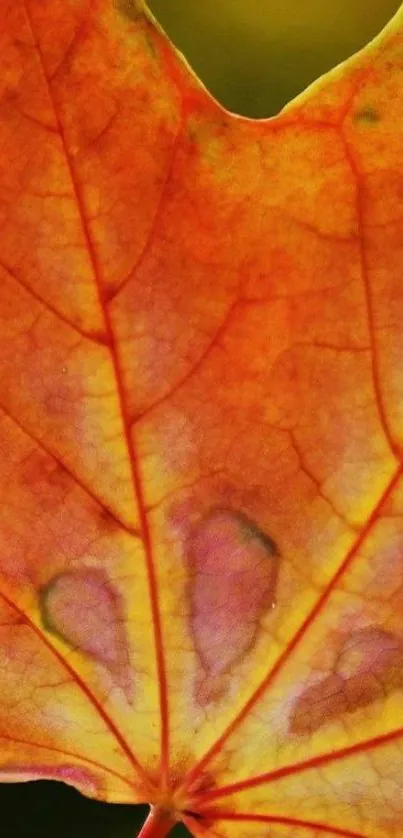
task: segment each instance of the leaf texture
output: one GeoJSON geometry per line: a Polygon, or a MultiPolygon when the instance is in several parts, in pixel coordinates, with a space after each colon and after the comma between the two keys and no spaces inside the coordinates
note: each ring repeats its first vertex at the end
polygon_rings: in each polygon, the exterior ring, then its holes
{"type": "Polygon", "coordinates": [[[212,838],[318,838],[323,835],[359,838],[398,838],[403,828],[403,538],[402,217],[403,11],[369,46],[311,86],[272,120],[253,121],[225,112],[203,88],[139,0],[2,0],[0,7],[0,439],[0,774],[3,781],[48,777],[63,780],[88,795],[112,802],[149,802],[185,822],[194,835],[212,838]]]}

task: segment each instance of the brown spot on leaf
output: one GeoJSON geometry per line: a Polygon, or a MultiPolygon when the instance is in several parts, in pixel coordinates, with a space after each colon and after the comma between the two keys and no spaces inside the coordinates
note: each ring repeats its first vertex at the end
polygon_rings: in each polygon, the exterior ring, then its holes
{"type": "Polygon", "coordinates": [[[143,0],[114,0],[118,11],[123,15],[133,21],[136,21],[139,17],[144,16],[144,4],[143,0]]]}
{"type": "Polygon", "coordinates": [[[354,113],[353,118],[355,122],[365,123],[372,124],[379,122],[380,116],[377,110],[372,107],[368,106],[359,109],[354,113]]]}

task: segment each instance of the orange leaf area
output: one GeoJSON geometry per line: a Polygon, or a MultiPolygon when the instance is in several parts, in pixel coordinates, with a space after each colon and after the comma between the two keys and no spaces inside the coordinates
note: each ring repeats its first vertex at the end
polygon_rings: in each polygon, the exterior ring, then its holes
{"type": "Polygon", "coordinates": [[[142,835],[159,838],[180,818],[200,838],[316,838],[396,838],[403,833],[403,377],[403,219],[403,10],[369,46],[314,84],[273,119],[253,121],[227,113],[210,97],[138,0],[5,0],[0,4],[0,438],[0,777],[6,782],[55,777],[94,797],[111,802],[149,802],[153,808],[142,835]]]}

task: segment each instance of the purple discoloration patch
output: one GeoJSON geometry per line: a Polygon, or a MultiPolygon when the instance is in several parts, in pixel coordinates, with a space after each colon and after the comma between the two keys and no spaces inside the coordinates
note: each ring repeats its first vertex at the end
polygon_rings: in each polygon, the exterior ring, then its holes
{"type": "Polygon", "coordinates": [[[121,685],[128,686],[129,659],[122,610],[119,596],[104,573],[98,569],[87,568],[57,574],[43,590],[41,599],[43,622],[48,631],[55,633],[71,646],[88,655],[108,668],[121,685]]]}
{"type": "Polygon", "coordinates": [[[384,629],[375,626],[359,629],[347,637],[338,652],[333,671],[321,680],[307,688],[297,699],[290,720],[290,731],[294,733],[311,733],[342,716],[367,706],[396,689],[403,687],[403,641],[384,629]]]}
{"type": "Polygon", "coordinates": [[[104,782],[97,776],[88,770],[74,765],[49,766],[40,764],[33,766],[19,764],[10,762],[0,769],[0,783],[20,782],[38,780],[52,780],[61,781],[76,788],[82,793],[92,798],[103,800],[105,799],[106,789],[104,782]]]}
{"type": "Polygon", "coordinates": [[[252,647],[260,627],[260,619],[266,611],[274,606],[275,602],[278,562],[278,552],[274,542],[253,525],[244,515],[224,509],[211,512],[194,530],[188,540],[188,556],[190,572],[191,628],[205,674],[214,679],[219,678],[252,647]]]}

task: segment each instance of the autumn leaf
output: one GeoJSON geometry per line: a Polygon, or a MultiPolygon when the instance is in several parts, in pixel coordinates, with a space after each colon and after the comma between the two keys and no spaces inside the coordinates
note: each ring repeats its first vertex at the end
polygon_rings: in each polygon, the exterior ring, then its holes
{"type": "Polygon", "coordinates": [[[367,838],[400,836],[403,825],[403,500],[402,463],[403,257],[402,216],[403,8],[369,46],[314,84],[273,119],[254,121],[228,114],[210,97],[138,0],[2,0],[0,7],[1,68],[0,167],[1,270],[0,417],[0,724],[2,781],[56,778],[99,800],[152,805],[142,836],[162,838],[179,819],[199,838],[318,838],[322,835],[367,838]]]}

